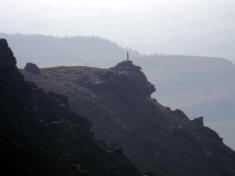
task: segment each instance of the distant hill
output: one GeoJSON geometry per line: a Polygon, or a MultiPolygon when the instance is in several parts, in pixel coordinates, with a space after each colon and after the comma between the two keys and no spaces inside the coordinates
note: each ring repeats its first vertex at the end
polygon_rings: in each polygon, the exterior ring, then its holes
{"type": "Polygon", "coordinates": [[[127,49],[132,56],[137,56],[140,54],[138,52],[129,48],[124,48],[119,46],[115,43],[108,40],[96,37],[85,37],[81,36],[69,37],[58,37],[39,35],[8,34],[0,33],[0,38],[6,38],[18,59],[18,66],[22,67],[28,62],[33,62],[42,67],[54,66],[63,65],[88,65],[92,66],[108,67],[116,63],[122,59],[126,57],[127,49]]]}
{"type": "Polygon", "coordinates": [[[234,110],[235,102],[235,96],[232,96],[228,98],[223,98],[209,101],[198,104],[197,105],[189,106],[184,107],[184,109],[187,114],[191,114],[192,117],[196,117],[202,115],[205,117],[208,117],[207,121],[210,122],[219,122],[235,120],[235,108],[234,110]]]}

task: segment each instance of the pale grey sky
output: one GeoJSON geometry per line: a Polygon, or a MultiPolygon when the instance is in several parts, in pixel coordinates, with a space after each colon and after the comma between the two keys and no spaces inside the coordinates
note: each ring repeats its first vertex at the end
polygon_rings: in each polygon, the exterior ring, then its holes
{"type": "Polygon", "coordinates": [[[135,48],[143,53],[150,53],[157,52],[177,54],[202,55],[217,56],[227,57],[228,59],[235,60],[235,52],[233,48],[235,45],[235,25],[234,21],[235,13],[235,0],[0,0],[0,32],[13,33],[45,34],[65,36],[66,35],[94,35],[112,40],[123,46],[135,48]]]}

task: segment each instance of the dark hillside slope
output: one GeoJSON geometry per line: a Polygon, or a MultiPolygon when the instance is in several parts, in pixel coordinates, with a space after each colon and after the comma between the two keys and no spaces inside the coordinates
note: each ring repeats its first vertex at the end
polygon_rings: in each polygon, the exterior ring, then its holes
{"type": "Polygon", "coordinates": [[[151,98],[151,94],[155,91],[155,87],[147,80],[140,67],[136,66],[131,61],[124,61],[109,69],[104,69],[85,67],[59,67],[40,69],[41,75],[34,75],[22,70],[22,72],[27,80],[32,80],[47,91],[52,90],[68,96],[73,109],[89,119],[93,124],[92,129],[97,137],[108,142],[110,146],[115,147],[121,146],[125,154],[130,158],[137,163],[140,168],[147,168],[154,171],[157,175],[180,176],[234,176],[235,172],[235,152],[225,145],[216,132],[204,126],[202,118],[191,120],[180,110],[173,111],[169,108],[163,106],[154,99],[151,98]]]}
{"type": "Polygon", "coordinates": [[[1,171],[4,175],[45,176],[73,176],[77,175],[82,176],[124,176],[140,176],[138,171],[129,160],[118,151],[111,150],[103,143],[96,140],[90,132],[90,124],[86,119],[75,113],[69,108],[67,98],[61,95],[54,93],[44,93],[43,90],[32,83],[25,82],[22,74],[17,70],[15,58],[5,39],[0,39],[0,147],[1,171]]]}

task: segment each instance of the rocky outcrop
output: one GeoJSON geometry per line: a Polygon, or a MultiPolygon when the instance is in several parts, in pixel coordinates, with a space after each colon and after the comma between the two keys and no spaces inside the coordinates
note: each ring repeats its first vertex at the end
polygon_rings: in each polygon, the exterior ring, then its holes
{"type": "Polygon", "coordinates": [[[4,39],[0,39],[0,59],[1,57],[0,64],[0,79],[13,79],[14,81],[18,81],[18,80],[22,81],[23,80],[23,76],[17,71],[16,66],[16,60],[14,56],[12,51],[11,50],[8,46],[8,44],[6,40],[4,39]]]}
{"type": "Polygon", "coordinates": [[[0,56],[2,59],[0,61],[0,75],[1,75],[5,74],[11,70],[12,70],[16,69],[15,65],[16,63],[15,56],[14,58],[13,54],[9,48],[8,45],[7,41],[4,39],[0,39],[0,49],[1,51],[0,56]]]}
{"type": "Polygon", "coordinates": [[[83,85],[88,88],[98,92],[111,92],[115,91],[118,94],[127,96],[139,96],[150,97],[150,96],[155,90],[155,86],[150,83],[142,72],[140,67],[136,66],[130,61],[123,61],[115,66],[115,67],[105,70],[99,73],[98,76],[89,78],[84,81],[78,81],[78,83],[83,85]]]}
{"type": "Polygon", "coordinates": [[[34,75],[41,75],[40,70],[40,69],[36,64],[32,63],[27,63],[24,69],[25,71],[30,73],[34,75]]]}
{"type": "Polygon", "coordinates": [[[204,126],[203,117],[198,117],[200,118],[196,118],[192,120],[192,123],[199,127],[200,127],[204,126]]]}

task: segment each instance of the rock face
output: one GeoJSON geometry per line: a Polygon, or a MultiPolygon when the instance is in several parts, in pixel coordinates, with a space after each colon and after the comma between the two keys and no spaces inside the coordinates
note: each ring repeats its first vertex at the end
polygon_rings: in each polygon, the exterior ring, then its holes
{"type": "Polygon", "coordinates": [[[131,175],[136,176],[141,176],[139,172],[133,165],[122,153],[112,150],[103,143],[96,140],[90,132],[90,124],[86,119],[72,111],[69,106],[68,101],[66,97],[53,92],[45,93],[33,83],[25,82],[21,73],[17,70],[15,58],[5,39],[0,39],[0,145],[1,167],[1,172],[11,175],[40,176],[87,176],[100,175],[109,176],[111,175],[118,176],[122,175],[127,176],[131,175]]]}
{"type": "Polygon", "coordinates": [[[130,96],[137,96],[150,97],[151,94],[155,91],[155,87],[149,82],[147,80],[144,74],[140,71],[141,69],[140,67],[136,66],[130,61],[125,61],[118,64],[114,67],[105,71],[101,72],[100,73],[95,79],[92,77],[87,79],[83,81],[78,81],[78,84],[82,84],[83,86],[98,92],[114,91],[118,94],[123,95],[124,93],[127,97],[130,96]]]}
{"type": "Polygon", "coordinates": [[[42,73],[42,77],[33,76],[23,72],[27,80],[35,81],[41,87],[48,91],[52,90],[68,96],[73,109],[81,114],[93,123],[92,130],[97,137],[113,145],[121,147],[121,151],[134,161],[135,161],[140,168],[146,168],[152,171],[157,175],[162,176],[226,176],[234,176],[235,172],[235,152],[225,145],[217,133],[203,125],[203,119],[199,118],[192,121],[180,110],[173,111],[169,108],[161,105],[155,100],[151,98],[151,94],[155,89],[153,85],[149,83],[139,67],[134,65],[132,62],[124,61],[109,69],[103,69],[84,67],[59,67],[43,69],[42,73]]]}
{"type": "Polygon", "coordinates": [[[191,122],[200,127],[201,125],[201,127],[204,126],[203,117],[200,117],[195,119],[191,122]]]}
{"type": "Polygon", "coordinates": [[[5,79],[11,77],[13,79],[23,79],[23,77],[16,69],[16,60],[12,52],[8,46],[8,44],[6,40],[4,39],[0,39],[0,51],[1,49],[0,56],[1,60],[0,61],[0,75],[1,79],[5,79]]]}
{"type": "Polygon", "coordinates": [[[1,75],[6,74],[6,72],[10,70],[15,68],[16,61],[13,55],[8,48],[8,44],[6,40],[4,39],[0,39],[0,45],[1,53],[0,57],[5,59],[3,59],[1,60],[0,69],[0,73],[1,75]]]}
{"type": "Polygon", "coordinates": [[[25,71],[35,75],[41,75],[40,70],[40,68],[35,64],[31,63],[27,63],[24,69],[25,71]]]}

